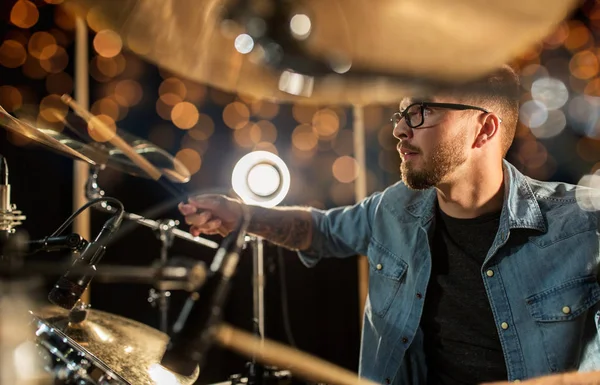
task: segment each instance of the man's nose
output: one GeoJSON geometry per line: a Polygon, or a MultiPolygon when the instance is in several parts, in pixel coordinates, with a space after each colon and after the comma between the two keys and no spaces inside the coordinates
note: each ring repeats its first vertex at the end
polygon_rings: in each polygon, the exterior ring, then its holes
{"type": "Polygon", "coordinates": [[[397,124],[395,126],[393,130],[393,136],[398,139],[408,139],[412,138],[413,134],[413,130],[409,127],[403,119],[397,124]]]}

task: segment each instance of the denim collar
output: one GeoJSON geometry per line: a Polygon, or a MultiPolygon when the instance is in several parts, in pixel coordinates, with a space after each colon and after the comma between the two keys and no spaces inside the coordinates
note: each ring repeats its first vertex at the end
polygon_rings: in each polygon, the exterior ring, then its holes
{"type": "MultiPolygon", "coordinates": [[[[508,224],[508,229],[519,228],[534,229],[542,232],[546,232],[547,228],[538,203],[532,190],[527,177],[520,172],[511,164],[503,159],[504,182],[505,188],[504,200],[501,217],[501,223],[508,224]]],[[[437,196],[435,188],[431,188],[422,192],[421,199],[412,204],[404,207],[410,214],[421,219],[422,225],[434,218],[437,196]]]]}

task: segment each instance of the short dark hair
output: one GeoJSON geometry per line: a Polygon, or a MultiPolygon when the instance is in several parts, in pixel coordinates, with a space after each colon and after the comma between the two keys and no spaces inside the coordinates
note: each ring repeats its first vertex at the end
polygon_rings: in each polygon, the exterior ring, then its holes
{"type": "Polygon", "coordinates": [[[520,82],[519,77],[515,70],[508,65],[504,65],[487,75],[467,84],[465,89],[462,88],[450,94],[457,97],[462,102],[486,108],[495,113],[502,119],[501,130],[501,143],[503,156],[505,156],[513,142],[517,127],[519,115],[520,87],[520,82]]]}
{"type": "Polygon", "coordinates": [[[485,108],[497,114],[502,120],[500,131],[503,156],[505,156],[513,142],[517,126],[519,113],[520,87],[519,77],[514,69],[508,65],[503,66],[475,80],[459,86],[448,86],[437,89],[431,89],[425,94],[408,96],[401,99],[400,106],[417,101],[435,99],[433,96],[449,96],[459,103],[472,105],[485,108]]]}

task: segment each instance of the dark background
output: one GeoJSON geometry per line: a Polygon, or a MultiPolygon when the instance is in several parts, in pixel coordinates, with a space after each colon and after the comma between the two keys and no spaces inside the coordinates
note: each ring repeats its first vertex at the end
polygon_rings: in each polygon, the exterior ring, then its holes
{"type": "MultiPolygon", "coordinates": [[[[290,344],[284,325],[283,301],[287,301],[291,331],[298,348],[352,370],[357,371],[360,336],[356,258],[323,261],[311,270],[302,265],[294,253],[266,244],[265,251],[267,277],[266,298],[266,337],[290,344]],[[279,256],[286,264],[283,272],[279,256]],[[287,289],[282,291],[282,275],[287,289]]],[[[585,3],[572,18],[584,24],[592,38],[591,44],[575,50],[543,44],[514,63],[525,80],[531,80],[539,72],[531,69],[549,63],[547,73],[563,81],[571,92],[570,100],[581,94],[591,97],[592,113],[579,110],[575,104],[564,105],[567,127],[558,135],[548,138],[537,138],[532,135],[525,122],[521,123],[516,141],[508,156],[509,160],[525,173],[535,178],[577,183],[584,174],[597,170],[600,159],[596,125],[598,105],[573,75],[572,58],[578,50],[595,48],[595,21],[591,17],[596,2],[585,3]]],[[[9,162],[12,199],[28,218],[19,228],[35,240],[50,235],[72,212],[73,160],[36,145],[19,145],[5,130],[0,130],[0,152],[9,162]]],[[[331,150],[346,139],[353,123],[351,109],[337,107],[341,131],[334,141],[321,140],[309,161],[299,162],[294,153],[292,133],[298,122],[294,121],[293,105],[281,104],[277,115],[270,120],[277,128],[278,137],[274,144],[292,171],[292,187],[284,205],[316,205],[324,208],[353,203],[353,183],[340,183],[331,173],[332,163],[340,153],[331,150]]],[[[229,192],[231,172],[236,161],[249,150],[232,142],[232,130],[223,123],[224,101],[236,101],[236,96],[206,88],[206,97],[196,103],[198,110],[212,118],[215,130],[202,154],[202,166],[185,187],[189,191],[208,189],[229,192]]],[[[126,59],[140,68],[135,79],[142,87],[143,97],[118,124],[120,128],[146,139],[150,138],[171,154],[177,153],[186,133],[160,117],[155,110],[159,87],[163,79],[157,67],[125,51],[126,59]],[[161,125],[161,135],[151,135],[152,130],[161,125]]],[[[370,106],[366,108],[367,141],[367,165],[369,172],[369,192],[381,189],[398,179],[398,158],[387,118],[395,106],[370,106]]],[[[147,300],[150,286],[138,284],[105,284],[93,282],[91,292],[92,308],[117,314],[158,328],[159,313],[147,300]]],[[[142,213],[171,198],[157,183],[106,169],[100,173],[100,184],[110,196],[120,199],[128,212],[142,213]]],[[[160,242],[152,231],[144,227],[138,227],[109,247],[101,264],[150,265],[159,258],[160,242]]],[[[238,271],[225,314],[225,321],[251,331],[252,303],[252,255],[246,250],[238,271]]],[[[57,7],[41,1],[34,1],[39,11],[39,21],[27,31],[10,24],[9,14],[16,1],[5,1],[0,4],[0,42],[11,37],[16,31],[29,37],[33,32],[58,28],[55,24],[57,7]]],[[[228,376],[243,370],[245,358],[215,347],[198,382],[204,384],[226,380],[228,376]]],[[[44,78],[32,79],[19,68],[8,68],[0,65],[0,86],[9,85],[20,88],[24,96],[23,104],[37,104],[47,93],[44,78]]],[[[213,250],[176,239],[169,256],[187,256],[210,262],[214,254],[213,250]]],[[[69,41],[65,47],[70,59],[64,72],[73,76],[73,30],[64,30],[69,41]]],[[[172,292],[170,321],[178,312],[186,293],[172,292]]],[[[91,104],[104,93],[103,83],[90,77],[91,104]]],[[[107,218],[103,213],[92,211],[92,235],[96,234],[107,218]]],[[[60,261],[66,255],[46,254],[35,258],[53,261],[60,261]]],[[[174,207],[159,218],[183,219],[174,207]]],[[[94,32],[90,30],[90,61],[95,57],[92,42],[94,32]]],[[[598,74],[597,68],[595,74],[584,80],[586,84],[593,82],[598,74]]],[[[532,96],[525,88],[524,101],[532,96]]],[[[55,278],[48,277],[48,288],[55,278]]]]}

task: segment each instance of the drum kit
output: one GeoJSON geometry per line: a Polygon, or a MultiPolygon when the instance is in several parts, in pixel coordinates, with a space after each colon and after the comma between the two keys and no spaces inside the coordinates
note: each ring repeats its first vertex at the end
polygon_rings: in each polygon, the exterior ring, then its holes
{"type": "MultiPolygon", "coordinates": [[[[227,383],[278,384],[290,381],[291,372],[307,380],[335,384],[373,384],[351,372],[294,349],[224,324],[221,311],[246,238],[247,212],[234,231],[219,244],[178,229],[176,220],[155,220],[161,210],[143,215],[128,213],[117,199],[106,197],[98,182],[98,175],[105,167],[155,181],[175,197],[170,207],[188,196],[179,187],[190,180],[190,173],[182,163],[157,146],[121,130],[109,127],[66,94],[62,99],[76,114],[59,115],[66,128],[61,132],[40,126],[26,115],[13,116],[0,107],[0,125],[14,135],[21,135],[48,149],[89,165],[91,170],[86,189],[87,204],[73,214],[58,230],[40,241],[24,240],[15,229],[27,218],[11,203],[7,160],[0,164],[0,384],[128,385],[149,384],[192,384],[197,380],[210,347],[216,343],[262,363],[261,376],[232,376],[227,383]],[[149,283],[156,289],[150,297],[160,305],[161,331],[129,319],[89,308],[80,298],[92,279],[105,282],[149,283]],[[148,267],[100,265],[100,260],[112,241],[122,234],[122,220],[156,230],[162,243],[160,264],[148,267]],[[77,234],[61,235],[76,215],[91,206],[111,216],[94,240],[87,240],[77,234]],[[209,267],[195,260],[168,260],[168,252],[174,236],[217,251],[209,267]],[[74,253],[73,264],[30,262],[25,257],[32,250],[62,250],[74,253]],[[191,293],[172,328],[166,320],[168,290],[183,290],[191,293]],[[48,297],[53,306],[45,306],[24,294],[39,289],[39,277],[62,275],[48,297]],[[105,139],[100,143],[89,136],[89,130],[105,139]]],[[[543,38],[574,9],[577,1],[551,0],[487,2],[478,0],[337,1],[308,0],[297,2],[262,0],[143,0],[66,0],[63,6],[84,19],[93,20],[95,28],[117,31],[125,46],[138,55],[178,75],[225,90],[259,98],[298,103],[359,105],[396,102],[401,96],[466,83],[507,62],[543,38]]]]}
{"type": "MultiPolygon", "coordinates": [[[[108,167],[136,176],[152,178],[176,196],[170,207],[186,197],[177,184],[189,181],[190,175],[183,164],[155,145],[121,130],[113,131],[108,143],[95,142],[85,135],[90,126],[99,131],[109,130],[66,94],[62,99],[78,113],[64,116],[65,129],[60,132],[40,126],[26,115],[13,116],[0,107],[0,125],[13,134],[24,136],[49,149],[90,165],[92,171],[86,187],[87,203],[73,214],[55,232],[41,240],[28,240],[16,229],[26,218],[11,201],[7,159],[2,158],[0,169],[4,175],[1,186],[0,229],[0,288],[5,304],[0,313],[0,384],[79,384],[83,385],[144,384],[193,384],[211,347],[217,342],[252,358],[247,375],[232,375],[227,383],[283,384],[291,382],[291,371],[267,365],[303,367],[298,361],[277,361],[284,357],[296,358],[294,349],[266,341],[264,337],[246,333],[223,324],[221,314],[241,252],[250,238],[246,233],[249,218],[246,212],[236,229],[219,244],[179,229],[177,220],[153,220],[153,216],[127,213],[119,200],[105,196],[98,183],[99,172],[108,167]],[[80,298],[93,279],[100,282],[151,283],[161,316],[160,330],[114,314],[92,309],[80,298]],[[162,243],[160,263],[148,267],[98,264],[114,236],[122,236],[122,220],[156,230],[162,243]],[[79,213],[89,207],[94,207],[111,216],[94,240],[86,240],[78,234],[61,235],[79,213]],[[217,251],[210,265],[192,259],[166,258],[174,236],[217,251]],[[182,290],[191,293],[172,326],[167,321],[167,299],[170,290],[182,290]],[[27,261],[27,256],[35,251],[70,251],[74,258],[72,264],[27,261]],[[22,294],[36,292],[40,285],[40,277],[61,276],[47,296],[52,305],[42,305],[36,296],[28,297],[22,294]],[[17,355],[22,359],[26,351],[29,370],[14,369],[17,355]],[[265,347],[278,352],[270,358],[264,354],[265,347]],[[24,331],[25,324],[30,326],[29,334],[24,331]]],[[[309,366],[322,363],[306,354],[308,366],[305,377],[320,382],[319,370],[336,373],[336,377],[357,382],[357,377],[332,365],[315,371],[309,366]]]]}

